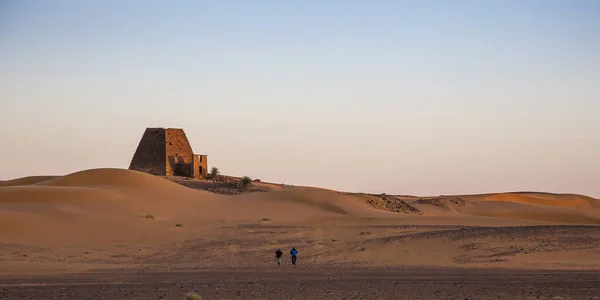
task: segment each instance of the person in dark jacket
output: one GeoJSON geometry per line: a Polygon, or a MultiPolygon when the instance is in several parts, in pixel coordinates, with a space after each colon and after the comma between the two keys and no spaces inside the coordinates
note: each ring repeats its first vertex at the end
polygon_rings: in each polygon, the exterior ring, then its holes
{"type": "Polygon", "coordinates": [[[281,249],[278,249],[275,253],[276,260],[278,264],[279,265],[280,265],[281,259],[283,253],[282,253],[281,249]]]}
{"type": "Polygon", "coordinates": [[[294,246],[290,252],[292,259],[292,264],[295,265],[296,265],[297,255],[298,252],[296,248],[294,246]]]}

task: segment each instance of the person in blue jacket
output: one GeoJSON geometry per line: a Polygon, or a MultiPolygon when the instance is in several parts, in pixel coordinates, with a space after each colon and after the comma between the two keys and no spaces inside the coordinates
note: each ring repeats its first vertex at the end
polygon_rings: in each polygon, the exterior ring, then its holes
{"type": "Polygon", "coordinates": [[[290,252],[292,259],[292,264],[295,265],[296,265],[297,256],[297,252],[298,252],[296,248],[294,247],[293,247],[290,252]]]}

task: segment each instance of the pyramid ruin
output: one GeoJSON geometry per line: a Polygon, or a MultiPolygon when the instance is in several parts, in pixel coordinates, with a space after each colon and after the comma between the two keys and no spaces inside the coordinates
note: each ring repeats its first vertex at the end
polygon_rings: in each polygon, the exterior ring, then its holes
{"type": "Polygon", "coordinates": [[[194,153],[183,129],[175,128],[146,128],[133,157],[130,164],[129,169],[143,172],[159,176],[180,176],[198,178],[202,178],[206,177],[207,171],[207,156],[194,153]]]}

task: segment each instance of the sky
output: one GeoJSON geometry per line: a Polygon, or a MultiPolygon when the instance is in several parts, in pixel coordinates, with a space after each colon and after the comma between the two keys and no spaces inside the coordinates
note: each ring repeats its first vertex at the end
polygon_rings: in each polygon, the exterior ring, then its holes
{"type": "Polygon", "coordinates": [[[416,1],[351,0],[263,1],[227,0],[203,1],[91,0],[85,1],[0,0],[0,22],[0,180],[33,175],[62,175],[90,168],[127,168],[146,127],[184,128],[195,153],[207,154],[209,167],[217,166],[224,174],[255,177],[265,181],[330,188],[352,192],[428,195],[523,191],[537,191],[586,194],[600,199],[600,0],[416,1]]]}

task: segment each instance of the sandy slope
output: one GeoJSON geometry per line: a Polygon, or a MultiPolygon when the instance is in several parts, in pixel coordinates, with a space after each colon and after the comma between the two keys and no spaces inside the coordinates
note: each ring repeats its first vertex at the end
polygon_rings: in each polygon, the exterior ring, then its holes
{"type": "Polygon", "coordinates": [[[0,186],[21,186],[34,184],[36,183],[45,181],[59,177],[60,176],[30,176],[26,177],[4,181],[0,181],[0,186]]]}
{"type": "Polygon", "coordinates": [[[600,201],[586,196],[531,193],[449,196],[431,198],[403,197],[401,204],[396,198],[346,194],[328,190],[302,187],[226,196],[189,188],[165,179],[138,172],[118,169],[94,169],[58,177],[31,177],[4,182],[0,189],[0,273],[61,272],[113,267],[168,269],[180,269],[266,266],[272,264],[271,253],[278,247],[286,249],[294,245],[299,247],[301,256],[307,267],[333,264],[371,266],[425,265],[438,266],[483,266],[545,268],[600,268],[600,251],[594,246],[600,243],[600,201]],[[391,212],[375,208],[383,208],[413,208],[408,212],[391,212]]]}

